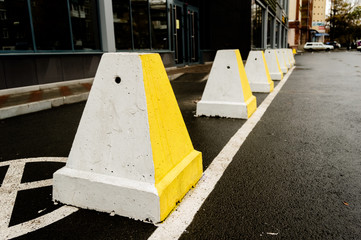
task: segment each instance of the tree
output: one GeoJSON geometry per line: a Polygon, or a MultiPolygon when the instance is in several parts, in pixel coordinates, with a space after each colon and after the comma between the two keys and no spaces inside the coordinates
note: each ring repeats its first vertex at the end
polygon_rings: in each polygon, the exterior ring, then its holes
{"type": "Polygon", "coordinates": [[[353,4],[345,0],[332,0],[331,7],[331,11],[330,15],[326,20],[329,25],[329,32],[331,41],[337,40],[342,43],[346,43],[348,47],[355,39],[361,38],[361,7],[357,4],[353,4]]]}

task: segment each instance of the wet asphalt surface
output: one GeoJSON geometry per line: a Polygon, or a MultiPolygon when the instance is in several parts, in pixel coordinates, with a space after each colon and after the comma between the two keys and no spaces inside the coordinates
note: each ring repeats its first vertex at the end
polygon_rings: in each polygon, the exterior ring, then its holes
{"type": "MultiPolygon", "coordinates": [[[[270,106],[265,114],[244,143],[215,189],[207,199],[182,237],[184,239],[360,239],[361,231],[361,53],[354,52],[307,53],[296,57],[297,67],[270,106]]],[[[0,161],[33,157],[67,157],[69,153],[85,103],[79,103],[37,113],[6,119],[0,121],[0,161]]],[[[197,81],[203,77],[199,73],[186,75],[171,82],[195,149],[203,153],[203,164],[205,169],[239,128],[244,124],[245,120],[214,118],[195,118],[195,104],[200,98],[206,82],[197,81]]],[[[157,228],[153,225],[117,216],[111,217],[107,214],[86,210],[79,211],[46,227],[20,237],[17,239],[146,239],[157,228]]],[[[60,207],[60,205],[54,206],[51,201],[51,186],[18,192],[10,226],[30,220],[60,207]],[[39,213],[45,207],[47,211],[39,213]]],[[[51,178],[52,173],[62,166],[62,163],[27,163],[21,182],[28,182],[51,178]]],[[[0,186],[8,168],[0,167],[0,186]]],[[[268,94],[256,94],[258,105],[268,94]]]]}

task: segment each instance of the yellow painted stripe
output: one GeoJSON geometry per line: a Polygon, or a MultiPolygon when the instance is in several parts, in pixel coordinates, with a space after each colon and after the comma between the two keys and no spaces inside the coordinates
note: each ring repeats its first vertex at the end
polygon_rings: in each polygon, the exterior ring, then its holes
{"type": "Polygon", "coordinates": [[[159,54],[145,54],[140,56],[143,70],[143,75],[147,105],[149,127],[155,175],[155,185],[158,191],[160,202],[160,217],[162,221],[165,218],[188,191],[199,179],[203,171],[201,153],[194,150],[192,143],[187,130],[178,105],[163,64],[159,54]]]}
{"type": "Polygon", "coordinates": [[[256,101],[256,97],[252,95],[252,93],[248,80],[246,73],[241,56],[239,50],[235,50],[236,57],[238,65],[239,73],[242,87],[244,99],[245,104],[246,102],[247,108],[247,112],[248,118],[256,111],[257,107],[256,101]]]}
{"type": "Polygon", "coordinates": [[[281,79],[283,79],[284,75],[283,77],[283,73],[280,67],[280,65],[277,55],[276,51],[274,51],[274,53],[276,57],[278,69],[281,75],[281,79]]]}
{"type": "Polygon", "coordinates": [[[272,92],[274,88],[274,83],[271,78],[268,67],[265,57],[263,50],[262,52],[262,56],[264,63],[265,68],[267,77],[267,80],[270,85],[270,92],[272,92]]]}

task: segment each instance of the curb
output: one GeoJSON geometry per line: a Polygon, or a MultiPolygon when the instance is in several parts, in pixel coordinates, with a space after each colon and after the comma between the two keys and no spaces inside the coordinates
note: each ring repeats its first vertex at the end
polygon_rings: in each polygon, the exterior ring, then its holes
{"type": "Polygon", "coordinates": [[[8,95],[19,94],[26,92],[36,91],[66,86],[79,84],[88,83],[92,83],[94,79],[95,78],[87,78],[83,79],[80,79],[68,81],[52,83],[38,85],[15,88],[7,89],[0,90],[0,96],[8,95]]]}
{"type": "Polygon", "coordinates": [[[62,105],[76,103],[84,101],[86,101],[88,97],[89,93],[88,91],[87,93],[85,93],[74,95],[61,97],[57,98],[49,99],[37,102],[35,102],[7,107],[0,109],[0,120],[25,114],[32,113],[57,107],[61,106],[62,105]]]}

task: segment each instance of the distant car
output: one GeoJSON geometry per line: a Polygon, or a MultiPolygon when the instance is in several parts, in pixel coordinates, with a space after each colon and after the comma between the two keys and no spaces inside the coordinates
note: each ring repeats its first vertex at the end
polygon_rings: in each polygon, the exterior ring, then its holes
{"type": "Polygon", "coordinates": [[[356,42],[357,50],[360,51],[361,51],[361,40],[357,40],[356,42]]]}
{"type": "Polygon", "coordinates": [[[340,48],[341,48],[341,44],[336,41],[332,41],[334,42],[328,42],[324,43],[327,45],[331,45],[335,48],[333,49],[340,48]]]}
{"type": "Polygon", "coordinates": [[[307,50],[311,51],[315,50],[316,51],[325,50],[327,51],[332,50],[335,48],[331,45],[326,45],[321,42],[306,42],[305,46],[304,44],[304,49],[307,50]]]}

